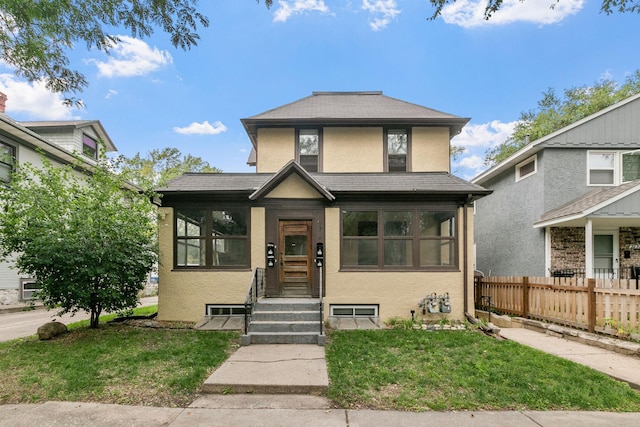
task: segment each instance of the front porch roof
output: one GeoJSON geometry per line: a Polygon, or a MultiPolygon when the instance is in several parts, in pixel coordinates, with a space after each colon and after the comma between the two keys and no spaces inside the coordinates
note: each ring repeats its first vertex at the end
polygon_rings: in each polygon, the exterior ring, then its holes
{"type": "MultiPolygon", "coordinates": [[[[446,172],[402,173],[303,173],[308,177],[306,181],[331,201],[338,194],[378,194],[421,195],[451,195],[471,201],[492,193],[491,191],[475,184],[470,183],[446,172]]],[[[155,189],[158,193],[167,195],[214,194],[239,195],[246,194],[247,198],[255,199],[279,182],[278,177],[284,178],[293,171],[294,167],[289,165],[276,174],[266,173],[187,173],[171,181],[161,188],[155,189]]]]}
{"type": "Polygon", "coordinates": [[[623,209],[609,210],[604,213],[605,208],[610,207],[617,203],[640,196],[640,180],[635,180],[616,187],[602,187],[587,193],[565,204],[544,213],[539,220],[534,224],[534,228],[542,228],[550,226],[583,226],[588,218],[604,218],[624,222],[630,219],[637,225],[640,220],[640,204],[634,202],[627,205],[637,207],[633,210],[623,209]]]}

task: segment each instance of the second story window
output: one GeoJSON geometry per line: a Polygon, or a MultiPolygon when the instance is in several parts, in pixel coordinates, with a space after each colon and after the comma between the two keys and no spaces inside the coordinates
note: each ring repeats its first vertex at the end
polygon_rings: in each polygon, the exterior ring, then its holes
{"type": "Polygon", "coordinates": [[[622,181],[625,182],[633,181],[639,179],[640,179],[640,150],[633,151],[622,153],[622,181]]]}
{"type": "Polygon", "coordinates": [[[98,152],[97,141],[85,134],[83,134],[82,141],[82,153],[86,156],[93,159],[97,159],[97,154],[98,152]]]}
{"type": "Polygon", "coordinates": [[[615,181],[615,152],[590,152],[588,156],[588,175],[589,185],[613,185],[615,181]]]}
{"type": "Polygon", "coordinates": [[[407,129],[390,129],[386,131],[385,144],[385,170],[388,172],[405,172],[409,171],[408,167],[409,135],[407,129]]]}
{"type": "Polygon", "coordinates": [[[297,148],[297,159],[300,165],[308,172],[318,172],[320,168],[320,131],[317,129],[298,129],[297,148]]]}
{"type": "Polygon", "coordinates": [[[15,147],[4,143],[0,142],[0,182],[9,182],[11,179],[11,175],[13,171],[13,167],[15,160],[15,147]]]}

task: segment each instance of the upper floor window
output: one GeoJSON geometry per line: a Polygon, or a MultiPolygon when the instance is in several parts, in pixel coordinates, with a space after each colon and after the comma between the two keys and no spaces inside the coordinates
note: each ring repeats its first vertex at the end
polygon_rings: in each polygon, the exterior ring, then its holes
{"type": "Polygon", "coordinates": [[[4,143],[0,141],[0,182],[8,182],[11,180],[11,176],[15,160],[15,147],[4,143]]]}
{"type": "Polygon", "coordinates": [[[85,134],[83,134],[82,141],[82,153],[86,156],[93,159],[97,159],[98,148],[97,141],[85,134]]]}
{"type": "Polygon", "coordinates": [[[622,181],[625,182],[633,181],[639,179],[640,179],[640,150],[633,151],[622,153],[622,181]]]}
{"type": "Polygon", "coordinates": [[[409,134],[406,129],[388,129],[385,134],[385,144],[384,148],[385,154],[385,170],[388,172],[408,172],[409,134]]]}
{"type": "Polygon", "coordinates": [[[588,153],[588,185],[618,185],[622,183],[640,179],[640,150],[632,151],[592,151],[588,153]]]}
{"type": "Polygon", "coordinates": [[[300,165],[308,172],[318,172],[320,169],[320,157],[321,135],[319,129],[298,129],[297,148],[297,159],[300,165]]]}
{"type": "Polygon", "coordinates": [[[537,156],[534,155],[528,159],[520,163],[516,167],[516,181],[518,181],[536,173],[537,169],[537,156]]]}
{"type": "Polygon", "coordinates": [[[247,209],[238,209],[224,210],[201,208],[186,208],[184,209],[176,209],[175,260],[176,267],[229,268],[249,267],[249,240],[248,232],[249,228],[248,219],[249,215],[247,209]]]}

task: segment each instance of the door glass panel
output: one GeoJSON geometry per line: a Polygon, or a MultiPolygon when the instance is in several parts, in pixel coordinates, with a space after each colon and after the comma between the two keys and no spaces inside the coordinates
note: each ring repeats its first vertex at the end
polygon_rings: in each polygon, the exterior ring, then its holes
{"type": "Polygon", "coordinates": [[[295,256],[296,255],[307,255],[307,236],[303,235],[289,235],[285,237],[285,255],[295,256]]]}
{"type": "Polygon", "coordinates": [[[594,268],[599,269],[613,269],[613,235],[594,235],[594,268]]]}

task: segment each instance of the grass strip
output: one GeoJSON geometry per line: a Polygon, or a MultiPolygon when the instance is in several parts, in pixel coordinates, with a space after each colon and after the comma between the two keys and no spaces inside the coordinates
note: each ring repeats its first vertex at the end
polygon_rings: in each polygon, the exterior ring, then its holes
{"type": "Polygon", "coordinates": [[[330,383],[328,395],[337,405],[347,408],[367,408],[420,411],[433,410],[560,410],[640,411],[640,395],[625,383],[618,382],[601,373],[586,367],[510,341],[499,341],[475,331],[378,330],[374,331],[330,331],[326,350],[330,383]]]}

